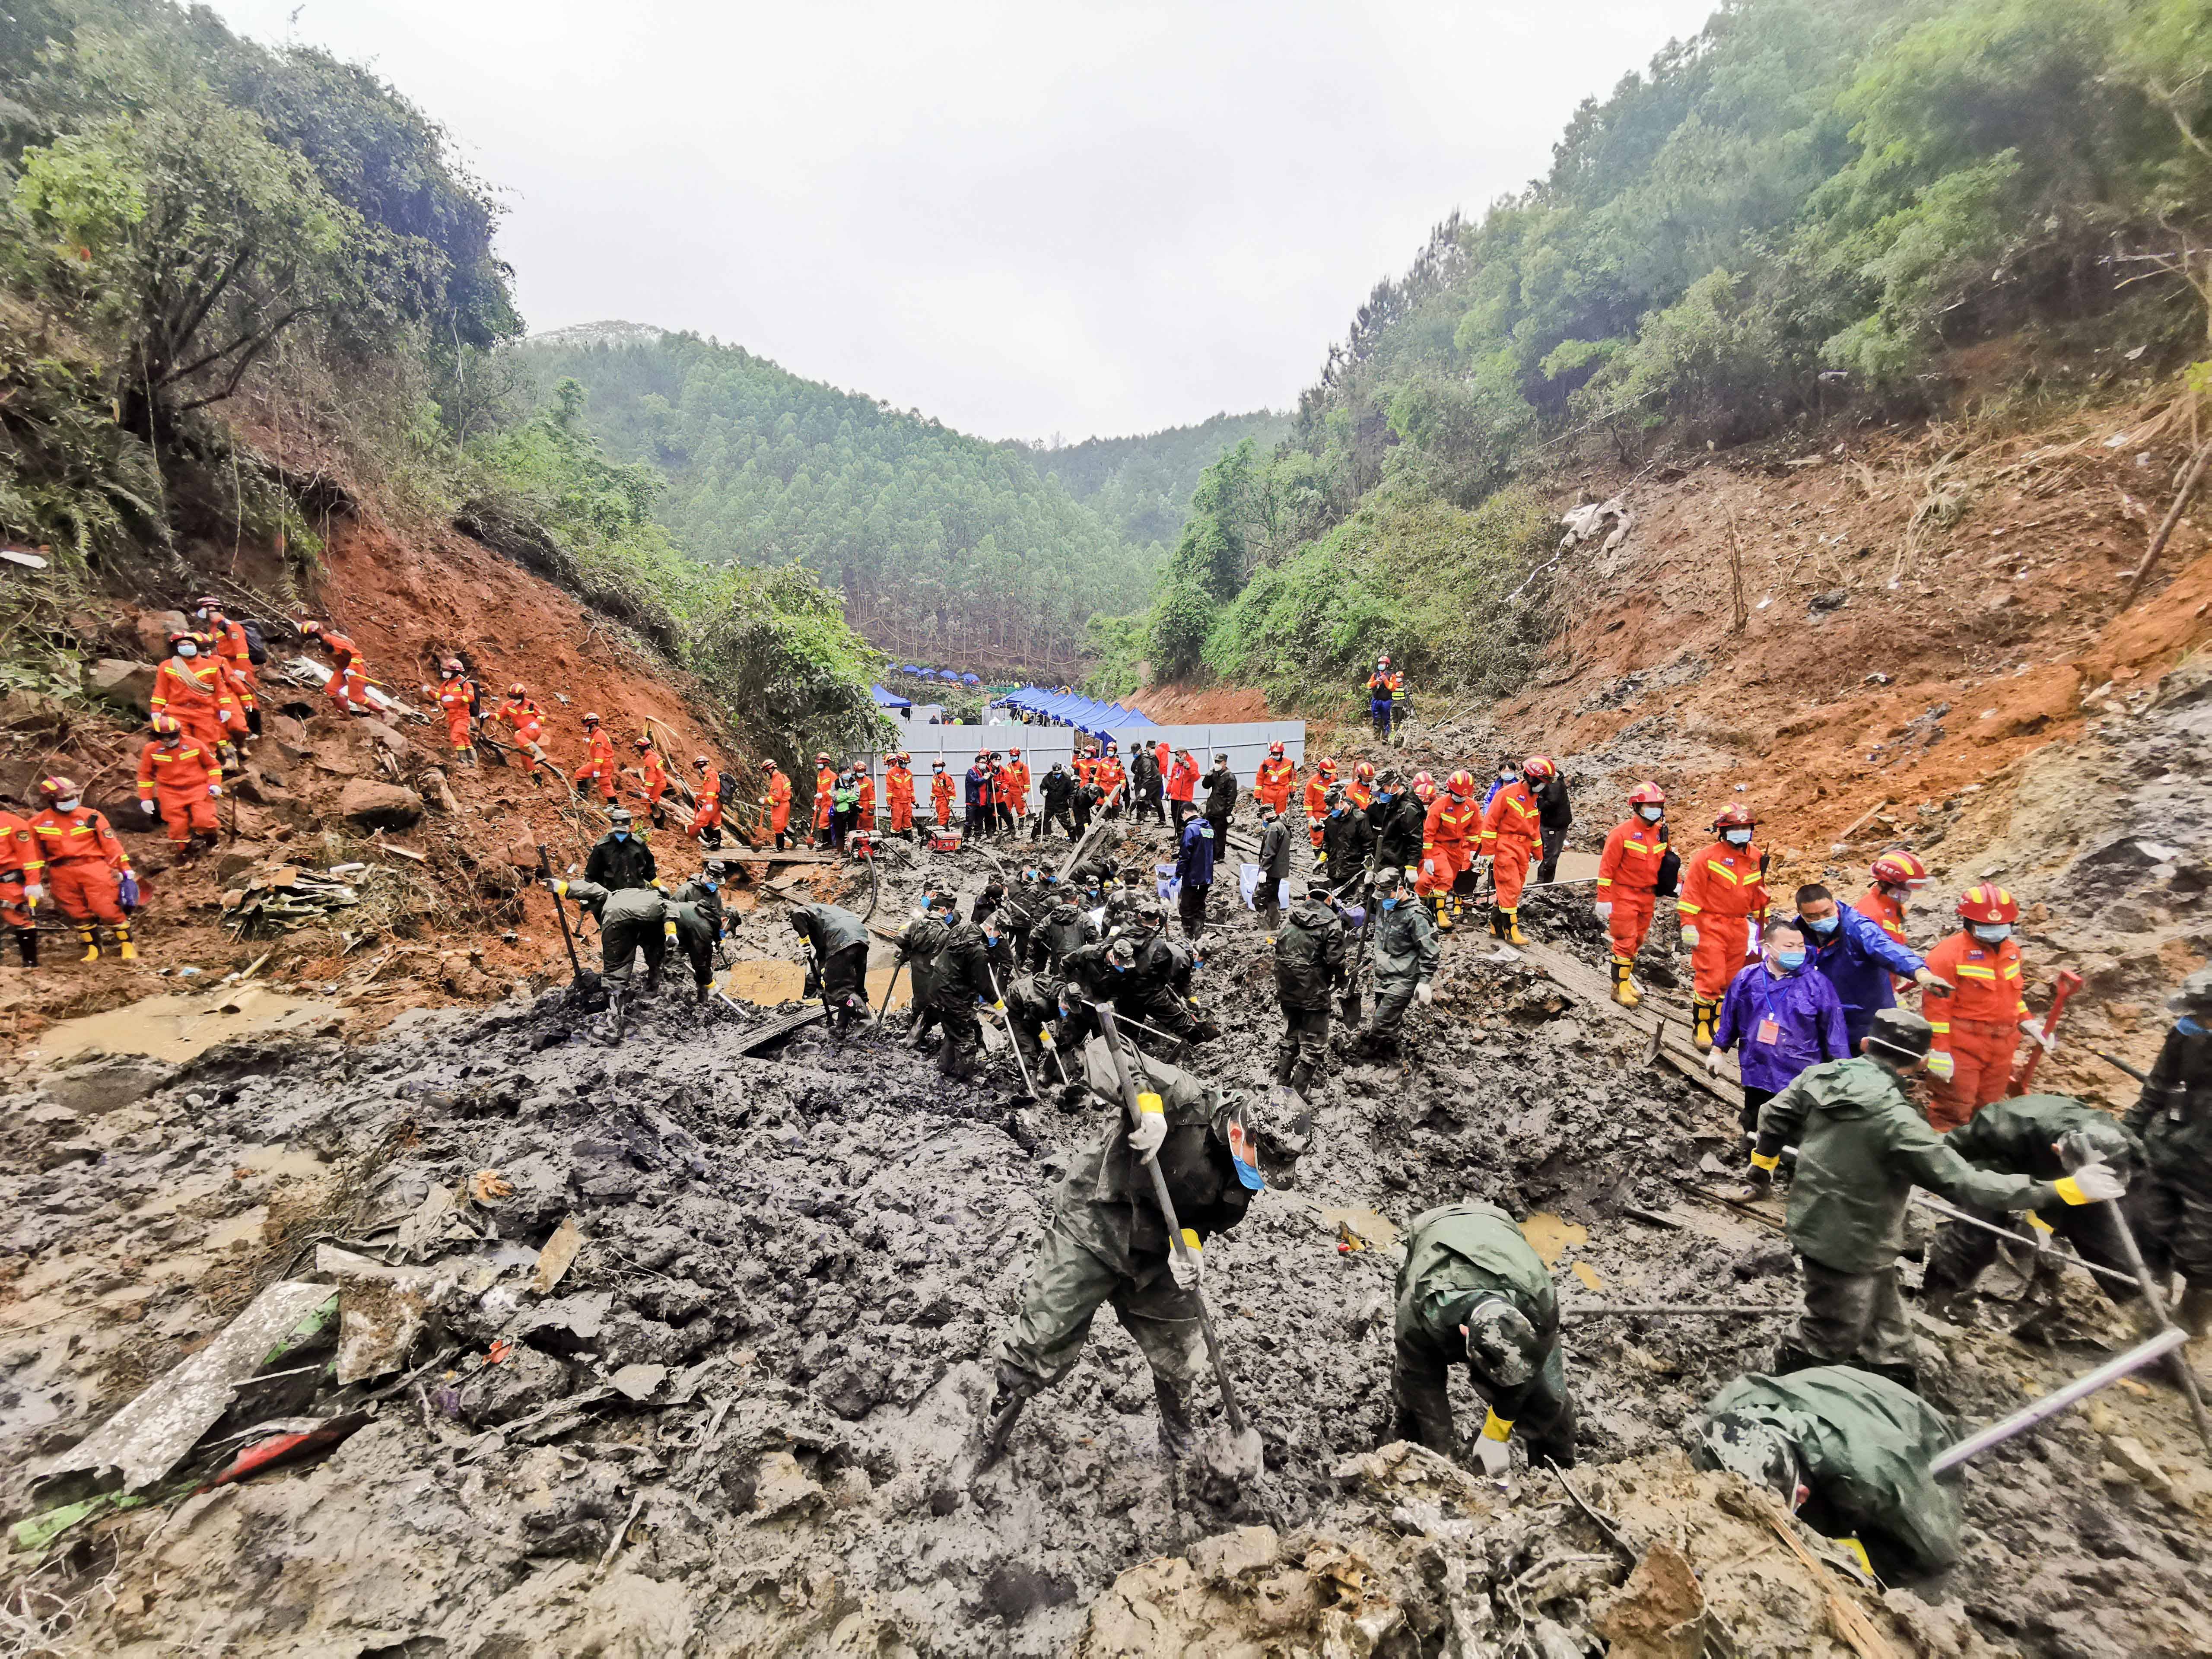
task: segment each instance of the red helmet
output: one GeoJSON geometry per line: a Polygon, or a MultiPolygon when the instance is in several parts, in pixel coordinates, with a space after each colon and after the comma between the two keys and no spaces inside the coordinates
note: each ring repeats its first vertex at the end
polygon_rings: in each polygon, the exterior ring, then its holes
{"type": "Polygon", "coordinates": [[[772,772],[778,769],[777,763],[771,757],[762,762],[764,770],[772,772]]]}
{"type": "Polygon", "coordinates": [[[1462,799],[1472,795],[1474,789],[1474,781],[1472,774],[1463,769],[1454,772],[1447,781],[1446,789],[1452,796],[1462,799]]]}
{"type": "Polygon", "coordinates": [[[1325,757],[1318,763],[1317,770],[1322,776],[1333,776],[1335,773],[1338,763],[1332,757],[1325,757]]]}
{"type": "Polygon", "coordinates": [[[304,636],[312,637],[319,635],[322,630],[322,624],[315,621],[310,620],[302,623],[300,626],[300,630],[304,636]]]}
{"type": "Polygon", "coordinates": [[[634,748],[641,753],[652,750],[653,741],[649,735],[641,735],[634,741],[634,748]]]}
{"type": "Polygon", "coordinates": [[[1285,753],[1285,744],[1279,740],[1270,743],[1268,752],[1271,757],[1282,757],[1285,753]]]}
{"type": "Polygon", "coordinates": [[[1959,915],[1969,923],[2009,924],[2017,920],[2020,908],[2017,901],[2008,889],[1991,884],[1978,884],[1967,889],[1956,906],[1959,915]]]}
{"type": "Polygon", "coordinates": [[[507,695],[511,697],[520,699],[526,697],[526,689],[520,682],[509,685],[507,695]]]}
{"type": "Polygon", "coordinates": [[[1437,787],[1431,774],[1424,770],[1416,773],[1412,781],[1412,793],[1419,799],[1425,803],[1433,799],[1437,792],[1437,787]]]}
{"type": "Polygon", "coordinates": [[[72,780],[59,775],[53,775],[42,779],[38,786],[38,794],[51,802],[64,797],[76,798],[80,794],[79,787],[72,780]]]}
{"type": "Polygon", "coordinates": [[[1632,805],[1664,805],[1666,799],[1664,793],[1654,781],[1645,781],[1639,783],[1628,795],[1627,799],[1632,805]]]}
{"type": "Polygon", "coordinates": [[[830,760],[830,756],[825,752],[817,751],[814,758],[817,764],[826,764],[830,760]]]}
{"type": "Polygon", "coordinates": [[[166,642],[173,650],[181,643],[189,641],[198,645],[201,638],[200,635],[190,630],[176,630],[167,635],[166,642]]]}
{"type": "Polygon", "coordinates": [[[709,757],[704,754],[695,755],[692,763],[695,769],[704,770],[709,764],[709,757]]]}
{"type": "Polygon", "coordinates": [[[587,726],[594,726],[601,723],[600,716],[596,712],[586,712],[581,717],[581,724],[587,726]]]}
{"type": "Polygon", "coordinates": [[[1389,665],[1391,659],[1388,654],[1378,656],[1377,665],[1382,667],[1389,665]]]}
{"type": "Polygon", "coordinates": [[[1371,783],[1376,776],[1376,769],[1372,763],[1362,761],[1355,767],[1355,776],[1360,781],[1371,783]]]}
{"type": "Polygon", "coordinates": [[[1903,886],[1917,890],[1926,885],[1931,878],[1925,866],[1911,852],[1893,850],[1881,854],[1872,864],[1871,873],[1875,880],[1886,884],[1903,886]]]}
{"type": "Polygon", "coordinates": [[[1018,747],[1012,748],[1007,751],[1009,757],[1018,759],[1023,752],[1018,747]]]}
{"type": "Polygon", "coordinates": [[[1558,775],[1558,767],[1549,757],[1538,754],[1528,757],[1522,763],[1522,771],[1524,777],[1535,780],[1548,779],[1558,775]]]}
{"type": "Polygon", "coordinates": [[[181,723],[173,716],[164,714],[154,715],[150,722],[151,728],[157,736],[166,738],[182,735],[183,728],[181,723]]]}
{"type": "Polygon", "coordinates": [[[1717,815],[1712,825],[1716,832],[1732,829],[1746,829],[1755,828],[1756,817],[1751,808],[1742,804],[1731,804],[1717,815]]]}
{"type": "Polygon", "coordinates": [[[459,659],[448,658],[441,665],[441,672],[452,674],[460,674],[463,671],[464,665],[459,659]]]}

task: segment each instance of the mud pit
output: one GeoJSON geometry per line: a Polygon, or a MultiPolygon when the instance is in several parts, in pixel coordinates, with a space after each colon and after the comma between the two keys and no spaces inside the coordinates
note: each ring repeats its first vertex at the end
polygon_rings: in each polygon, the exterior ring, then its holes
{"type": "MultiPolygon", "coordinates": [[[[497,1170],[512,1194],[461,1205],[417,1253],[462,1281],[398,1370],[338,1390],[325,1381],[222,1429],[361,1407],[369,1422],[319,1464],[188,1495],[229,1451],[186,1461],[171,1506],[94,1517],[64,1535],[11,1602],[58,1652],[473,1655],[750,1653],[1566,1653],[1686,1651],[1665,1546],[1703,1580],[1702,1605],[1741,1653],[1838,1653],[1820,1586],[1714,1476],[1691,1476],[1672,1437],[1684,1413],[1770,1352],[1795,1285],[1778,1232],[1683,1190],[1731,1127],[1713,1097],[1641,1062],[1642,1036],[1464,933],[1453,942],[1414,1067],[1345,1066],[1321,1094],[1316,1150],[1209,1253],[1208,1289],[1230,1363],[1268,1448],[1265,1478],[1226,1499],[1180,1489],[1158,1459],[1151,1382],[1132,1342],[1105,1316],[1076,1371],[1023,1418],[1006,1460],[964,1492],[945,1478],[988,1383],[978,1361],[1011,1310],[1065,1155],[1103,1119],[1027,1103],[1011,1085],[954,1085],[899,1044],[811,1028],[756,1056],[734,1050],[765,1018],[664,991],[617,1049],[591,1042],[555,994],[430,1018],[361,1049],[293,1036],[213,1048],[179,1067],[127,1061],[16,1085],[1,1146],[9,1301],[0,1304],[0,1418],[8,1516],[32,1514],[31,1459],[64,1449],[217,1333],[268,1283],[313,1276],[318,1243],[382,1255],[428,1195],[497,1170]],[[1544,1472],[1500,1492],[1403,1454],[1372,1457],[1387,1429],[1392,1232],[1430,1205],[1471,1194],[1527,1215],[1561,1279],[1563,1302],[1771,1302],[1773,1316],[1571,1321],[1567,1337],[1582,1424],[1577,1487],[1652,1566],[1624,1594],[1627,1562],[1544,1472]],[[585,1243],[550,1295],[528,1289],[538,1249],[571,1217],[585,1243]]],[[[1975,1467],[1967,1560],[1940,1582],[1855,1600],[1902,1653],[2113,1655],[2208,1650],[2204,1468],[2176,1396],[2139,1383],[1975,1467]]],[[[2077,1282],[2053,1350],[2014,1341],[1996,1305],[1972,1330],[1917,1321],[1936,1403],[1984,1421],[2093,1364],[2119,1329],[2077,1282]]],[[[1240,913],[1200,981],[1227,1034],[1195,1063],[1231,1085],[1261,1080],[1276,1026],[1264,943],[1240,913]]],[[[1531,928],[1595,958],[1594,928],[1564,894],[1530,901],[1531,928]]],[[[745,923],[746,955],[775,955],[787,937],[771,902],[745,923]]],[[[891,860],[882,921],[902,915],[908,875],[891,860]]]]}

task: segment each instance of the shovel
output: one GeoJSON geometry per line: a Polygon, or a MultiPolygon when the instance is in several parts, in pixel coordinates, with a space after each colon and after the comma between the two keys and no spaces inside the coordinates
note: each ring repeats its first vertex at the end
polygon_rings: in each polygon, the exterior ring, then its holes
{"type": "Polygon", "coordinates": [[[2060,971],[2055,981],[2051,1003],[2039,1030],[2045,1041],[2032,1048],[2013,1076],[2007,1093],[2014,1097],[2024,1096],[2029,1091],[2036,1069],[2068,1001],[2085,984],[2082,975],[2070,969],[2060,971]]]}
{"type": "MultiPolygon", "coordinates": [[[[1228,1480],[1255,1480],[1264,1470],[1264,1449],[1258,1431],[1249,1425],[1241,1410],[1201,1290],[1194,1284],[1191,1291],[1202,1334],[1217,1376],[1229,1425],[1227,1435],[1215,1428],[1200,1438],[1199,1455],[1209,1468],[1228,1480]]],[[[1100,1023],[1133,1128],[1142,1116],[1138,1091],[1127,1068],[1121,1046],[1113,1009],[1109,1004],[1092,1004],[1093,1014],[1100,1023]]],[[[1199,1264],[1184,1237],[1163,1173],[1154,1158],[1144,1159],[1172,1247],[1194,1271],[1199,1264]]]]}

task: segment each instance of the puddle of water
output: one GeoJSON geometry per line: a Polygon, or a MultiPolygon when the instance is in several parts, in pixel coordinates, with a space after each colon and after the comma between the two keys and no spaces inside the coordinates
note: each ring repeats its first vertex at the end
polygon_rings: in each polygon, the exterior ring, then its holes
{"type": "Polygon", "coordinates": [[[160,995],[101,1013],[60,1022],[40,1035],[39,1043],[24,1056],[52,1063],[93,1053],[140,1054],[170,1062],[187,1061],[216,1045],[253,1035],[316,1029],[339,1015],[332,1006],[250,984],[233,992],[196,995],[160,995]]]}
{"type": "MultiPolygon", "coordinates": [[[[765,1007],[799,1000],[804,988],[806,971],[803,963],[779,959],[737,962],[725,972],[719,984],[723,993],[734,999],[765,1007]]],[[[872,967],[864,977],[872,1008],[882,1006],[884,991],[896,967],[888,962],[880,968],[872,967]]],[[[911,1000],[911,976],[902,971],[898,975],[898,984],[889,1006],[893,1009],[907,1007],[911,1000]]]]}
{"type": "Polygon", "coordinates": [[[1391,1222],[1374,1210],[1362,1207],[1322,1207],[1319,1212],[1322,1220],[1342,1233],[1346,1229],[1370,1249],[1386,1249],[1398,1240],[1400,1231],[1391,1222]]]}
{"type": "Polygon", "coordinates": [[[1583,1262],[1577,1261],[1571,1265],[1571,1270],[1588,1289],[1593,1291],[1600,1291],[1606,1288],[1604,1282],[1596,1273],[1583,1262]]]}
{"type": "Polygon", "coordinates": [[[1588,1229],[1567,1221],[1553,1212],[1536,1212],[1520,1224],[1525,1239],[1547,1268],[1553,1267],[1567,1247],[1588,1243],[1588,1229]]]}
{"type": "Polygon", "coordinates": [[[239,1243],[258,1244],[269,1217],[266,1206],[256,1206],[238,1215],[214,1225],[198,1243],[198,1248],[219,1254],[226,1252],[239,1243]]]}

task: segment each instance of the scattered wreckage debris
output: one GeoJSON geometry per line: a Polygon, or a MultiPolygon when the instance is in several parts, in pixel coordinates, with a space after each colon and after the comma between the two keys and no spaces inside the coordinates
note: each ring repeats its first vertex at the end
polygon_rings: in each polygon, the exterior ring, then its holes
{"type": "Polygon", "coordinates": [[[251,878],[243,886],[223,894],[222,924],[235,939],[263,937],[332,921],[340,912],[360,905],[362,898],[353,879],[367,873],[368,866],[350,863],[320,871],[301,866],[284,866],[251,878]]]}

